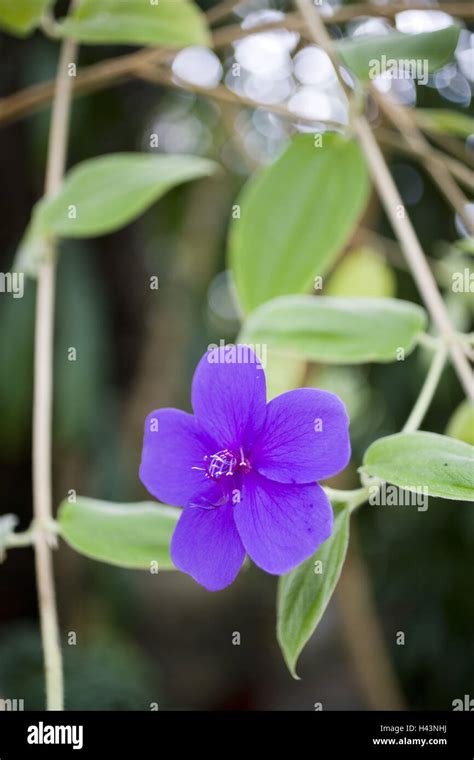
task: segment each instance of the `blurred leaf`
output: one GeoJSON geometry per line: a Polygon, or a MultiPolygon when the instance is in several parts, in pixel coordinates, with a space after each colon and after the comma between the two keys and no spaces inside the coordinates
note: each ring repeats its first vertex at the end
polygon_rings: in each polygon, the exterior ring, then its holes
{"type": "Polygon", "coordinates": [[[462,238],[457,241],[453,244],[464,253],[467,253],[474,256],[474,237],[468,237],[466,238],[462,238]]]}
{"type": "Polygon", "coordinates": [[[286,355],[270,350],[266,355],[265,373],[267,390],[267,401],[290,390],[300,387],[303,381],[306,368],[306,362],[295,360],[289,362],[286,355]]]}
{"type": "Polygon", "coordinates": [[[365,453],[361,472],[377,477],[410,491],[417,491],[421,488],[426,488],[430,496],[453,500],[474,501],[474,448],[465,443],[446,436],[425,432],[417,432],[407,434],[401,433],[382,438],[374,442],[365,453]]]}
{"type": "Polygon", "coordinates": [[[426,317],[423,309],[411,303],[395,299],[334,298],[323,296],[283,296],[261,306],[246,319],[238,342],[265,344],[269,347],[292,355],[303,356],[312,361],[327,363],[348,364],[374,362],[389,362],[396,359],[401,349],[407,354],[413,350],[417,336],[425,327],[426,317]]]}
{"type": "Polygon", "coordinates": [[[368,381],[367,371],[365,367],[357,366],[323,365],[316,365],[309,371],[305,381],[305,386],[328,391],[334,393],[340,397],[346,407],[351,423],[351,437],[352,441],[365,435],[367,430],[376,429],[383,415],[377,393],[368,381]]]}
{"type": "Polygon", "coordinates": [[[41,18],[53,0],[0,0],[0,28],[6,29],[10,33],[20,37],[25,37],[39,25],[41,18]]]}
{"type": "Polygon", "coordinates": [[[465,138],[474,133],[474,118],[467,114],[449,109],[433,109],[417,109],[414,111],[418,124],[423,128],[433,132],[465,138]]]}
{"type": "Polygon", "coordinates": [[[152,562],[157,562],[159,569],[174,569],[169,552],[171,537],[181,512],[177,509],[152,502],[125,504],[113,503],[79,496],[74,504],[65,499],[59,507],[58,518],[61,535],[73,549],[90,558],[121,567],[150,570],[152,562]]]}
{"type": "Polygon", "coordinates": [[[349,537],[349,511],[345,508],[335,508],[334,529],[329,539],[325,541],[314,555],[288,574],[280,577],[277,600],[277,637],[287,665],[293,677],[298,678],[295,668],[298,658],[305,645],[315,630],[327,607],[339,578],[345,559],[349,537]],[[319,561],[322,565],[315,565],[319,561]]]}
{"type": "Polygon", "coordinates": [[[50,234],[65,238],[77,238],[92,237],[112,232],[132,221],[169,190],[183,182],[210,175],[217,167],[215,163],[199,157],[183,155],[153,155],[136,153],[108,154],[85,161],[77,165],[67,174],[59,194],[52,199],[44,198],[35,205],[31,222],[18,251],[16,265],[19,270],[34,274],[45,249],[44,240],[50,234]]]}
{"type": "Polygon", "coordinates": [[[457,25],[452,25],[445,28],[430,32],[415,34],[406,34],[395,32],[385,35],[360,37],[340,40],[335,44],[344,64],[361,79],[373,78],[372,67],[385,56],[389,65],[390,59],[401,60],[420,61],[427,60],[429,73],[440,68],[451,59],[456,47],[460,29],[457,25]]]}
{"type": "Polygon", "coordinates": [[[348,252],[337,266],[324,289],[324,295],[329,296],[383,297],[391,297],[395,295],[396,285],[395,275],[382,256],[374,249],[363,247],[348,252]]]}
{"type": "Polygon", "coordinates": [[[466,399],[461,403],[453,413],[448,423],[446,430],[446,435],[474,446],[474,405],[466,399]]]}
{"type": "Polygon", "coordinates": [[[211,39],[204,15],[192,0],[115,0],[82,0],[70,16],[64,19],[59,26],[59,33],[64,36],[69,36],[83,43],[98,44],[162,45],[168,47],[184,47],[194,45],[210,46],[211,39]]]}
{"type": "Polygon", "coordinates": [[[229,242],[229,256],[241,306],[247,312],[264,302],[278,295],[307,292],[311,287],[315,276],[324,274],[340,252],[351,233],[367,202],[369,189],[369,182],[364,158],[357,144],[338,135],[324,134],[321,147],[316,147],[314,135],[298,135],[278,160],[247,183],[238,200],[241,218],[232,220],[229,242]]]}

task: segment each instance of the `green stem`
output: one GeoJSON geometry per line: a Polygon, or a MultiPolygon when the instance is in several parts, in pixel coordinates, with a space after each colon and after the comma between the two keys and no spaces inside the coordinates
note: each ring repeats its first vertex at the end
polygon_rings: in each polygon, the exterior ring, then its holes
{"type": "Polygon", "coordinates": [[[436,351],[439,347],[441,343],[440,339],[427,333],[422,332],[418,335],[417,340],[418,344],[423,347],[427,349],[432,351],[436,351]]]}
{"type": "Polygon", "coordinates": [[[26,531],[18,533],[12,533],[7,539],[5,543],[5,548],[18,548],[30,546],[34,543],[34,532],[32,528],[31,528],[26,531]]]}
{"type": "Polygon", "coordinates": [[[435,393],[437,387],[446,362],[447,354],[446,348],[443,345],[435,354],[421,390],[416,402],[401,432],[407,433],[416,431],[420,426],[424,418],[435,393]]]}

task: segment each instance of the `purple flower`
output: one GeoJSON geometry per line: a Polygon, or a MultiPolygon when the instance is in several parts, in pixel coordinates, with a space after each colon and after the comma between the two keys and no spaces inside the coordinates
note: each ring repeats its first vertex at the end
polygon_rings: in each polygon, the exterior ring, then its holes
{"type": "Polygon", "coordinates": [[[346,466],[350,458],[349,421],[344,405],[336,395],[320,390],[304,388],[287,392],[266,403],[266,383],[263,369],[254,353],[246,346],[227,346],[207,351],[195,371],[192,387],[193,415],[177,409],[162,409],[152,412],[146,419],[140,478],[149,492],[165,503],[184,507],[171,541],[171,556],[175,565],[209,590],[220,590],[234,581],[247,553],[259,567],[272,574],[286,573],[310,556],[331,535],[333,524],[332,508],[323,490],[316,482],[334,475],[346,466]]]}

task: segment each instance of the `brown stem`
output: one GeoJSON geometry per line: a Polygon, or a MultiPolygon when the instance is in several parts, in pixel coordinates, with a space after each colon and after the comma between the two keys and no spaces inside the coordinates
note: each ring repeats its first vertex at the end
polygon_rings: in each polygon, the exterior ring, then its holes
{"type": "Polygon", "coordinates": [[[285,105],[273,104],[262,104],[252,99],[234,92],[223,85],[219,85],[213,88],[207,88],[178,80],[165,70],[151,65],[139,67],[137,75],[149,82],[203,95],[212,99],[255,109],[259,108],[291,120],[314,125],[319,123],[334,129],[345,129],[347,125],[330,120],[324,120],[310,119],[291,113],[285,105]]]}
{"type": "Polygon", "coordinates": [[[424,158],[424,166],[448,202],[461,218],[467,229],[471,227],[472,223],[466,209],[468,201],[451,174],[447,163],[436,156],[431,150],[429,144],[419,130],[406,108],[400,106],[382,95],[376,88],[372,87],[371,92],[382,113],[396,126],[405,142],[411,147],[413,151],[424,158]]]}
{"type": "Polygon", "coordinates": [[[457,178],[458,182],[470,190],[474,184],[474,173],[466,166],[456,159],[450,157],[433,147],[428,143],[426,143],[426,148],[421,149],[400,141],[400,136],[395,131],[382,127],[378,127],[376,131],[376,138],[379,143],[398,152],[404,153],[414,157],[422,161],[429,157],[436,159],[440,162],[443,162],[453,176],[457,178]]]}
{"type": "MultiPolygon", "coordinates": [[[[73,83],[75,94],[82,94],[100,89],[104,86],[118,83],[132,77],[136,68],[143,64],[165,60],[177,51],[146,49],[134,53],[94,64],[82,70],[75,79],[73,83]]],[[[0,99],[0,122],[6,123],[35,112],[50,102],[54,89],[54,82],[50,81],[29,87],[19,93],[0,99]]],[[[213,35],[213,49],[218,50],[249,34],[274,29],[284,28],[297,31],[304,34],[306,30],[306,21],[297,13],[287,14],[283,20],[260,25],[250,31],[239,24],[233,24],[217,29],[213,35]]],[[[331,16],[323,19],[323,23],[330,24],[342,23],[355,17],[365,15],[391,17],[403,10],[420,8],[427,9],[424,5],[406,5],[402,3],[395,3],[385,6],[368,3],[360,3],[341,8],[331,16]]],[[[442,3],[436,6],[438,10],[444,10],[452,15],[467,19],[474,18],[474,7],[469,3],[442,3]]],[[[212,23],[224,17],[219,10],[220,6],[207,12],[208,21],[212,23]]]]}
{"type": "MultiPolygon", "coordinates": [[[[53,514],[52,501],[52,411],[53,389],[53,352],[55,280],[54,244],[51,240],[51,256],[41,265],[38,276],[35,326],[34,394],[33,407],[33,506],[35,525],[35,560],[40,620],[45,666],[47,710],[63,710],[63,675],[58,620],[55,595],[50,526],[53,514]]],[[[72,88],[67,66],[75,61],[77,46],[73,41],[67,40],[62,44],[55,87],[48,151],[45,190],[45,196],[54,196],[58,191],[64,172],[72,88]]]]}
{"type": "Polygon", "coordinates": [[[208,10],[206,14],[208,23],[213,24],[223,19],[232,14],[232,13],[238,5],[241,5],[244,0],[225,0],[214,7],[208,10]]]}
{"type": "MultiPolygon", "coordinates": [[[[450,353],[453,365],[466,394],[471,399],[474,395],[474,386],[473,375],[467,358],[458,341],[446,308],[413,227],[409,218],[406,214],[402,200],[366,117],[361,115],[353,118],[352,125],[365,156],[377,191],[399,242],[425,305],[445,342],[450,353]]],[[[306,21],[314,41],[324,49],[332,61],[342,86],[351,98],[350,92],[340,73],[339,64],[332,42],[317,10],[310,0],[296,0],[297,5],[306,21]]]]}

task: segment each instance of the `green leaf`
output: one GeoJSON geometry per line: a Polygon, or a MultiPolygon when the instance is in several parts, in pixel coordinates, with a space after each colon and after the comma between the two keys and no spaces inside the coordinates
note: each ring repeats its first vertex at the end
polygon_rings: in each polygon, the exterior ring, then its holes
{"type": "Polygon", "coordinates": [[[344,39],[337,42],[336,47],[345,65],[361,79],[374,78],[380,71],[380,63],[385,55],[388,71],[390,67],[390,60],[421,62],[426,60],[429,72],[435,71],[440,68],[451,59],[456,47],[460,29],[457,25],[452,25],[445,28],[430,32],[415,34],[406,34],[395,32],[386,35],[344,39]]]}
{"type": "Polygon", "coordinates": [[[41,18],[53,0],[0,0],[0,27],[10,33],[20,37],[25,37],[39,25],[41,18]]]}
{"type": "Polygon", "coordinates": [[[474,405],[467,399],[460,404],[454,412],[449,421],[446,430],[446,435],[465,442],[474,446],[474,405]]]}
{"type": "Polygon", "coordinates": [[[67,175],[58,195],[51,199],[45,198],[35,205],[31,222],[18,251],[16,265],[19,270],[33,274],[39,262],[47,250],[45,239],[50,235],[66,238],[83,238],[101,235],[117,230],[133,220],[169,190],[178,184],[211,174],[218,166],[213,162],[199,157],[183,155],[154,155],[135,153],[124,153],[107,155],[85,161],[74,167],[67,175]]]}
{"type": "Polygon", "coordinates": [[[467,138],[474,133],[474,118],[468,114],[448,109],[416,109],[415,113],[416,119],[420,127],[429,131],[463,138],[467,138]]]}
{"type": "Polygon", "coordinates": [[[323,363],[349,364],[373,362],[389,362],[399,358],[402,350],[406,356],[414,349],[417,336],[423,329],[426,323],[426,316],[423,309],[411,303],[395,299],[336,298],[321,296],[283,296],[261,306],[247,318],[243,325],[240,342],[254,344],[266,344],[269,348],[323,363]]]}
{"type": "Polygon", "coordinates": [[[396,285],[395,275],[384,259],[375,249],[363,247],[348,252],[337,266],[324,287],[324,295],[333,296],[380,297],[391,297],[395,295],[396,285]]]}
{"type": "Polygon", "coordinates": [[[70,16],[64,19],[59,26],[58,32],[63,36],[69,36],[82,43],[99,44],[161,45],[172,48],[184,47],[194,45],[210,46],[211,38],[204,15],[192,0],[125,0],[82,0],[70,16]]]}
{"type": "Polygon", "coordinates": [[[364,158],[357,144],[338,135],[324,134],[321,147],[317,147],[313,135],[298,135],[278,160],[247,183],[238,200],[240,219],[234,219],[230,230],[229,247],[230,263],[242,308],[247,312],[264,302],[278,295],[307,292],[312,286],[314,277],[325,273],[338,255],[349,237],[367,202],[369,189],[369,182],[364,158]]]}
{"type": "Polygon", "coordinates": [[[305,645],[315,630],[329,602],[339,578],[346,555],[349,537],[349,511],[344,508],[335,509],[334,529],[330,538],[324,542],[315,554],[288,574],[280,577],[277,601],[277,637],[287,665],[293,677],[298,678],[295,668],[298,658],[305,645]],[[316,565],[317,560],[321,562],[320,566],[316,565]]]}
{"type": "Polygon", "coordinates": [[[72,548],[87,557],[121,567],[150,570],[151,562],[158,562],[158,569],[174,569],[169,552],[171,537],[182,510],[151,502],[146,502],[131,504],[118,504],[79,496],[74,504],[65,499],[59,508],[58,519],[61,535],[72,548]]]}
{"type": "Polygon", "coordinates": [[[407,434],[401,433],[382,438],[374,442],[365,453],[361,472],[374,476],[410,491],[418,491],[424,487],[429,496],[455,500],[474,501],[474,448],[463,442],[441,435],[425,432],[416,432],[407,434]]]}

